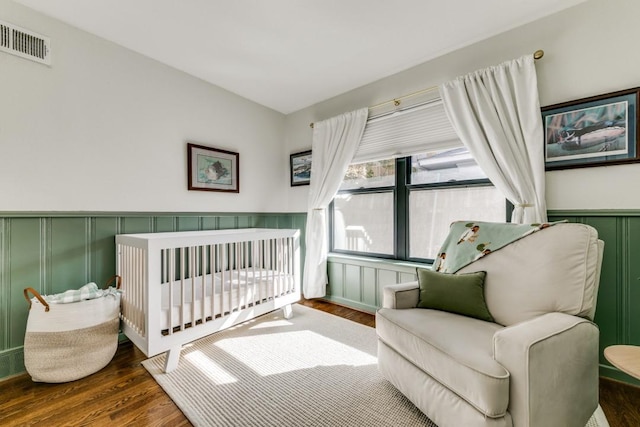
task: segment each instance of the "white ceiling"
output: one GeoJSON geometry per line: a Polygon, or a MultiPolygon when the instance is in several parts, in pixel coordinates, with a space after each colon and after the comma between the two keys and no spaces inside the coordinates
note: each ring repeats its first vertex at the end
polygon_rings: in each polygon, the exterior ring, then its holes
{"type": "Polygon", "coordinates": [[[580,3],[584,0],[264,0],[14,0],[20,3],[86,31],[92,33],[283,113],[287,114],[401,71],[452,51],[580,3]]]}

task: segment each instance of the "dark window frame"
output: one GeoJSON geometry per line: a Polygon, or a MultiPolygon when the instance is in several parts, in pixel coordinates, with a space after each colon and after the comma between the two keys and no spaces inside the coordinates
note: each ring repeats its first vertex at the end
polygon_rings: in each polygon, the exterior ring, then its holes
{"type": "MultiPolygon", "coordinates": [[[[395,186],[339,190],[337,194],[358,194],[393,193],[394,207],[394,225],[393,230],[394,254],[386,254],[354,251],[334,248],[334,200],[329,204],[329,246],[332,253],[365,257],[432,264],[435,260],[423,258],[410,257],[409,214],[409,198],[411,191],[420,191],[453,188],[485,187],[493,185],[489,179],[479,179],[438,183],[410,184],[411,168],[406,166],[411,164],[411,156],[395,158],[395,186]]],[[[508,222],[514,206],[505,198],[506,208],[506,221],[508,222]]]]}

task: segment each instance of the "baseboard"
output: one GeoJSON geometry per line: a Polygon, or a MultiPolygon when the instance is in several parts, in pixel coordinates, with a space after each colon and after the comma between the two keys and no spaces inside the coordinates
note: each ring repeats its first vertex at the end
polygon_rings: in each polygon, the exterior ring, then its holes
{"type": "Polygon", "coordinates": [[[3,379],[24,373],[26,370],[24,364],[24,351],[23,347],[18,347],[0,352],[0,379],[3,379]]]}
{"type": "Polygon", "coordinates": [[[330,295],[323,297],[322,299],[331,303],[348,308],[370,314],[375,314],[377,307],[363,303],[330,295]]]}
{"type": "Polygon", "coordinates": [[[599,373],[601,378],[607,378],[618,382],[625,383],[631,386],[640,387],[640,380],[636,379],[614,367],[608,365],[600,364],[599,367],[599,373]]]}

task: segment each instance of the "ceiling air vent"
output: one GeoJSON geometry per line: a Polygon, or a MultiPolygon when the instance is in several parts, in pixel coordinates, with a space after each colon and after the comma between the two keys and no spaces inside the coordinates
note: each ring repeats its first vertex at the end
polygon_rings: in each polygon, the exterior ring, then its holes
{"type": "Polygon", "coordinates": [[[5,52],[41,63],[48,65],[51,64],[50,40],[49,38],[8,23],[0,21],[0,51],[5,52]]]}

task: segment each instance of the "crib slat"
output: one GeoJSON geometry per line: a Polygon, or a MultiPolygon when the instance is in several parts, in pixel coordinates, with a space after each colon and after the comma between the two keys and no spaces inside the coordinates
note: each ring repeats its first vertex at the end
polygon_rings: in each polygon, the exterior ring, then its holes
{"type": "Polygon", "coordinates": [[[242,251],[243,257],[243,264],[242,264],[244,272],[244,280],[243,280],[245,288],[244,293],[245,303],[244,307],[247,308],[250,304],[250,299],[251,295],[250,294],[249,272],[248,257],[249,243],[250,242],[246,241],[242,243],[243,253],[242,251]]]}
{"type": "Polygon", "coordinates": [[[282,255],[283,259],[282,266],[282,296],[287,294],[288,271],[287,273],[288,265],[288,260],[287,253],[288,255],[287,246],[287,242],[286,238],[282,238],[282,255]]]}
{"type": "Polygon", "coordinates": [[[236,303],[234,307],[234,311],[241,309],[241,294],[240,271],[240,257],[241,249],[239,249],[240,243],[234,243],[234,257],[236,261],[234,267],[234,275],[236,279],[236,303]]]}
{"type": "Polygon", "coordinates": [[[236,247],[237,252],[237,258],[239,259],[239,263],[237,264],[238,278],[238,296],[239,294],[238,303],[238,310],[244,309],[246,302],[245,293],[243,288],[244,282],[242,276],[243,272],[244,256],[243,258],[244,250],[244,242],[239,242],[236,247]]]}
{"type": "Polygon", "coordinates": [[[209,245],[209,272],[211,280],[211,293],[210,308],[211,318],[212,322],[216,318],[215,313],[215,261],[214,263],[215,255],[215,249],[214,245],[209,245]]]}
{"type": "Polygon", "coordinates": [[[276,259],[277,265],[276,269],[277,273],[277,289],[276,296],[280,296],[281,295],[282,287],[282,282],[281,284],[282,278],[281,274],[282,268],[282,254],[281,239],[277,238],[276,241],[277,255],[276,259]]]}
{"type": "Polygon", "coordinates": [[[238,290],[237,292],[238,296],[237,305],[237,309],[240,310],[243,308],[244,300],[242,273],[243,243],[245,242],[240,242],[236,244],[236,252],[237,250],[236,258],[240,261],[236,264],[237,278],[237,286],[238,290]]]}
{"type": "MultiPolygon", "coordinates": [[[[144,258],[142,255],[142,250],[138,249],[136,252],[136,282],[137,286],[136,287],[138,298],[139,307],[145,307],[145,299],[144,295],[145,291],[143,284],[142,263],[144,262],[144,258]]],[[[144,322],[144,318],[142,315],[142,310],[139,310],[139,321],[142,327],[144,322]]]]}
{"type": "Polygon", "coordinates": [[[278,243],[278,239],[273,239],[274,253],[274,265],[273,269],[274,273],[274,298],[276,298],[279,292],[279,253],[278,249],[279,247],[278,243]]]}
{"type": "MultiPolygon", "coordinates": [[[[117,273],[120,275],[128,278],[128,263],[127,258],[128,246],[124,245],[119,245],[118,255],[119,257],[119,270],[117,273]]],[[[122,316],[125,321],[131,326],[130,309],[130,298],[122,298],[122,316]]],[[[127,292],[129,284],[127,280],[123,280],[122,287],[123,293],[127,292]]]]}
{"type": "Polygon", "coordinates": [[[224,265],[222,244],[219,244],[217,249],[218,253],[219,261],[216,268],[216,272],[220,272],[220,293],[219,298],[220,312],[219,310],[220,316],[224,316],[224,282],[223,267],[224,265]]]}
{"type": "Polygon", "coordinates": [[[180,331],[184,330],[185,320],[184,309],[185,311],[185,268],[186,248],[182,247],[180,249],[180,303],[179,314],[180,320],[179,329],[180,331]]]}
{"type": "Polygon", "coordinates": [[[190,269],[189,273],[191,296],[191,327],[195,326],[196,316],[196,310],[195,312],[196,304],[195,273],[195,247],[191,246],[189,248],[189,259],[190,269]]]}
{"type": "MultiPolygon", "coordinates": [[[[227,273],[228,248],[228,244],[222,244],[222,257],[221,276],[222,280],[221,287],[221,292],[222,300],[224,301],[227,295],[226,291],[227,273]]],[[[228,306],[231,307],[231,302],[230,297],[231,293],[229,290],[229,295],[226,299],[228,300],[228,306]]],[[[223,317],[226,313],[226,311],[223,304],[223,309],[221,313],[223,317]]]]}
{"type": "Polygon", "coordinates": [[[136,261],[134,257],[134,248],[128,247],[126,249],[127,266],[126,264],[126,273],[130,279],[129,284],[128,292],[131,296],[130,307],[130,320],[139,333],[141,333],[138,319],[137,314],[137,306],[135,286],[136,286],[135,280],[135,276],[133,274],[133,266],[136,261]]]}
{"type": "Polygon", "coordinates": [[[271,274],[270,287],[270,297],[271,299],[275,298],[276,290],[275,284],[276,278],[276,270],[275,255],[276,257],[275,248],[275,239],[270,239],[269,247],[270,249],[270,270],[271,274]]]}
{"type": "Polygon", "coordinates": [[[265,264],[267,285],[266,294],[265,298],[268,302],[272,295],[272,280],[270,277],[272,274],[271,250],[271,239],[265,241],[265,264]]]}
{"type": "Polygon", "coordinates": [[[263,256],[264,250],[264,241],[259,241],[258,244],[258,257],[259,275],[260,273],[259,281],[260,285],[258,290],[259,294],[259,300],[261,304],[264,298],[262,282],[263,278],[264,266],[264,260],[263,256]]]}
{"type": "Polygon", "coordinates": [[[252,285],[253,283],[252,290],[253,306],[255,307],[256,304],[260,302],[259,297],[257,290],[256,277],[256,261],[257,263],[256,255],[257,249],[256,245],[257,241],[254,240],[251,245],[251,255],[252,277],[252,285]]]}
{"type": "Polygon", "coordinates": [[[201,288],[201,310],[202,324],[206,323],[207,319],[206,310],[206,298],[207,300],[206,283],[206,247],[204,246],[199,246],[200,254],[200,266],[201,288]]]}
{"type": "Polygon", "coordinates": [[[174,297],[173,292],[175,277],[175,248],[171,248],[167,250],[167,257],[168,279],[167,283],[168,287],[169,302],[168,311],[168,333],[173,335],[173,323],[174,325],[173,315],[174,297]]]}
{"type": "Polygon", "coordinates": [[[134,288],[133,288],[135,311],[135,322],[140,328],[141,324],[140,311],[139,309],[141,302],[139,284],[138,269],[140,260],[139,253],[139,249],[133,248],[132,252],[132,256],[133,262],[131,266],[131,275],[133,278],[133,282],[134,288]]]}
{"type": "Polygon", "coordinates": [[[289,254],[288,258],[290,262],[289,275],[289,290],[291,293],[294,289],[293,290],[294,280],[293,280],[295,273],[294,268],[295,266],[294,259],[293,259],[295,255],[294,248],[294,242],[292,238],[288,238],[289,244],[289,254]]]}
{"type": "Polygon", "coordinates": [[[289,294],[289,274],[290,276],[289,270],[290,266],[289,247],[289,240],[286,238],[283,239],[284,244],[285,256],[285,268],[284,272],[285,282],[285,294],[289,294]]]}
{"type": "Polygon", "coordinates": [[[287,293],[291,293],[291,286],[292,270],[293,264],[292,259],[293,253],[291,244],[291,240],[288,238],[286,239],[287,243],[287,258],[288,262],[287,273],[287,293]]]}
{"type": "Polygon", "coordinates": [[[271,293],[270,297],[275,298],[277,294],[277,240],[272,238],[270,242],[271,252],[271,258],[270,256],[271,267],[270,269],[272,277],[270,283],[271,281],[271,293]]]}

